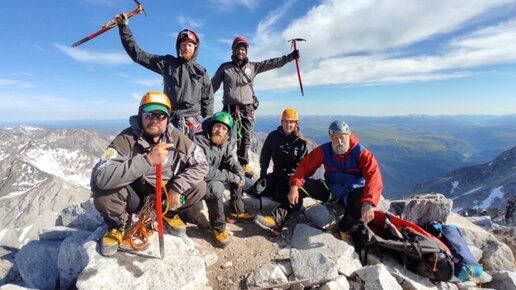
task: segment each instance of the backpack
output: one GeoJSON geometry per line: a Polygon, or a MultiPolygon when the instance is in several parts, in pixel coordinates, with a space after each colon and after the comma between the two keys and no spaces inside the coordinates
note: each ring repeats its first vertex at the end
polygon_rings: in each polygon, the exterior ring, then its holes
{"type": "Polygon", "coordinates": [[[471,252],[460,231],[456,225],[445,225],[440,222],[432,222],[428,227],[430,233],[432,233],[448,246],[455,260],[455,269],[454,273],[456,277],[463,281],[465,281],[481,276],[483,272],[483,268],[476,260],[471,252]]]}
{"type": "Polygon", "coordinates": [[[417,225],[411,222],[381,211],[374,211],[375,216],[373,220],[366,225],[363,222],[344,217],[339,226],[341,231],[348,232],[353,239],[354,244],[360,255],[363,264],[367,264],[367,253],[374,252],[381,258],[382,254],[389,254],[402,261],[404,267],[420,275],[435,281],[448,281],[453,278],[454,270],[453,258],[450,251],[446,245],[438,239],[417,225]]]}

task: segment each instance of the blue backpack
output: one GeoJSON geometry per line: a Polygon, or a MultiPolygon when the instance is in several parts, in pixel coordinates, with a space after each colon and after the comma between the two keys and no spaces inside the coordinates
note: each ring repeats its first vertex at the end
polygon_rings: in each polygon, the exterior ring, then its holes
{"type": "Polygon", "coordinates": [[[470,278],[479,277],[483,272],[483,267],[477,262],[465,241],[459,229],[456,225],[445,225],[439,222],[432,222],[429,227],[429,232],[433,234],[440,239],[443,243],[447,245],[453,255],[455,264],[454,271],[455,276],[461,280],[464,281],[470,280],[470,278]]]}

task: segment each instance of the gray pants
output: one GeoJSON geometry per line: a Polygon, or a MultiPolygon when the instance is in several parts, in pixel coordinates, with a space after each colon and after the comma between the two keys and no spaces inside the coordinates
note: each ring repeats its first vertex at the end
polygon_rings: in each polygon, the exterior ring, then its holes
{"type": "MultiPolygon", "coordinates": [[[[141,210],[148,195],[155,193],[155,187],[147,182],[143,179],[138,179],[127,186],[110,190],[93,190],[94,205],[97,210],[103,217],[107,225],[111,228],[116,228],[120,230],[125,230],[128,225],[129,217],[132,213],[137,213],[141,210]]],[[[177,213],[183,212],[198,202],[204,197],[206,190],[206,183],[202,180],[200,183],[183,193],[186,198],[185,204],[171,213],[170,210],[165,216],[172,216],[177,213]]]]}
{"type": "MultiPolygon", "coordinates": [[[[225,219],[223,199],[223,193],[225,188],[223,182],[219,181],[207,181],[207,192],[205,198],[206,203],[208,210],[209,219],[211,228],[220,231],[224,230],[226,224],[225,219]]],[[[229,204],[230,212],[237,213],[242,213],[245,211],[244,204],[242,200],[242,188],[240,188],[235,185],[230,185],[230,194],[231,198],[229,204]]]]}

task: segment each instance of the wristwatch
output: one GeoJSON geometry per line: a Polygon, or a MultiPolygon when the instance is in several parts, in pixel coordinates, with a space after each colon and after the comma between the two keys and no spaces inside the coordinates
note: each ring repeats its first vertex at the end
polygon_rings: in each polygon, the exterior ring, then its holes
{"type": "Polygon", "coordinates": [[[363,204],[362,207],[363,208],[367,210],[371,209],[374,207],[369,203],[367,202],[363,204]]]}

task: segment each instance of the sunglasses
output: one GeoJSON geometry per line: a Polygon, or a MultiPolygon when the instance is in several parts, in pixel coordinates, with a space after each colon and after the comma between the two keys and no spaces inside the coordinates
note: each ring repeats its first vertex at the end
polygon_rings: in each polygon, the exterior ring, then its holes
{"type": "Polygon", "coordinates": [[[143,112],[142,115],[145,118],[150,120],[155,119],[162,121],[168,118],[168,115],[164,114],[157,113],[153,112],[143,112]]]}

